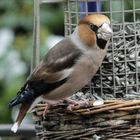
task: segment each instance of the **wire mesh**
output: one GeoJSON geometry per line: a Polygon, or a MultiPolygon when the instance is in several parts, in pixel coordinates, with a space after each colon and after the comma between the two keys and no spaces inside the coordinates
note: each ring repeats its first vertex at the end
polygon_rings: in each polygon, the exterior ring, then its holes
{"type": "Polygon", "coordinates": [[[104,99],[117,99],[115,98],[124,99],[135,99],[140,97],[140,0],[128,0],[130,1],[125,0],[68,0],[64,1],[65,27],[65,34],[66,36],[72,33],[75,27],[81,18],[82,19],[85,15],[87,15],[98,12],[107,15],[110,19],[112,28],[114,33],[111,39],[107,54],[104,60],[102,65],[97,73],[93,78],[91,82],[82,90],[86,91],[87,90],[96,95],[96,94],[104,99]]]}

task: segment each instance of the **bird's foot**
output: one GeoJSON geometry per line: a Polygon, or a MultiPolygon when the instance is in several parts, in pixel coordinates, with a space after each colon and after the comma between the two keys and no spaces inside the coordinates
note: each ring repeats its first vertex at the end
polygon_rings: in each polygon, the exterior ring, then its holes
{"type": "Polygon", "coordinates": [[[68,111],[72,111],[73,109],[83,107],[87,107],[89,104],[89,100],[87,99],[83,99],[79,101],[74,100],[70,99],[65,100],[70,104],[67,106],[67,108],[68,111]]]}
{"type": "Polygon", "coordinates": [[[89,100],[87,99],[83,99],[79,101],[70,99],[69,98],[64,100],[53,101],[47,100],[45,104],[40,104],[42,103],[35,105],[37,106],[33,109],[36,110],[37,115],[43,116],[44,119],[45,117],[48,113],[50,108],[57,107],[55,106],[61,105],[65,105],[67,106],[66,110],[71,111],[74,109],[83,107],[87,107],[89,104],[89,100]]]}
{"type": "Polygon", "coordinates": [[[34,110],[36,110],[37,115],[43,115],[43,119],[45,117],[49,110],[49,109],[59,105],[62,104],[62,100],[56,101],[52,101],[48,100],[44,103],[46,104],[41,104],[41,103],[36,105],[34,110]]]}
{"type": "Polygon", "coordinates": [[[47,114],[50,107],[50,104],[46,103],[45,105],[46,105],[42,115],[43,115],[43,118],[45,118],[46,114],[47,114]]]}
{"type": "Polygon", "coordinates": [[[45,109],[46,111],[46,107],[48,104],[47,103],[43,103],[42,105],[42,103],[38,103],[37,105],[36,103],[36,106],[32,108],[31,112],[35,112],[37,115],[41,116],[43,113],[45,109]]]}

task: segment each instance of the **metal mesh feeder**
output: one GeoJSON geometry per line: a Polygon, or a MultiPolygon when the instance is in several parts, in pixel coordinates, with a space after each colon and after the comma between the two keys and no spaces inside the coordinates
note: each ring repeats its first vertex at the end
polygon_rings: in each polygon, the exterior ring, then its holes
{"type": "Polygon", "coordinates": [[[108,51],[107,55],[100,69],[90,84],[86,87],[92,94],[96,94],[104,99],[114,99],[118,98],[125,99],[132,99],[139,98],[140,92],[140,73],[139,75],[140,67],[140,20],[139,22],[140,16],[140,2],[137,0],[130,0],[129,2],[124,0],[70,0],[65,1],[65,11],[64,9],[65,17],[65,34],[67,35],[71,33],[77,24],[80,19],[86,15],[91,14],[96,12],[105,14],[109,17],[111,21],[114,34],[111,41],[108,51]]]}
{"type": "Polygon", "coordinates": [[[63,103],[60,105],[49,110],[48,114],[44,118],[42,115],[43,110],[39,110],[38,107],[39,106],[45,107],[45,103],[37,105],[35,113],[36,129],[36,133],[38,138],[44,140],[46,139],[51,140],[76,139],[85,140],[122,140],[127,139],[129,140],[140,139],[139,131],[140,133],[139,120],[140,116],[139,112],[140,106],[140,99],[139,101],[140,93],[140,26],[140,0],[128,0],[130,1],[122,0],[64,0],[64,13],[65,19],[64,23],[65,27],[65,36],[71,34],[79,21],[81,19],[86,15],[98,12],[107,15],[110,19],[112,28],[114,33],[109,45],[108,51],[102,65],[97,73],[93,78],[92,81],[79,92],[71,97],[72,99],[79,100],[82,98],[90,98],[89,104],[85,107],[80,106],[76,106],[73,111],[68,112],[66,109],[67,103],[63,103]],[[93,104],[96,99],[104,100],[104,104],[99,106],[94,106],[93,104]]]}

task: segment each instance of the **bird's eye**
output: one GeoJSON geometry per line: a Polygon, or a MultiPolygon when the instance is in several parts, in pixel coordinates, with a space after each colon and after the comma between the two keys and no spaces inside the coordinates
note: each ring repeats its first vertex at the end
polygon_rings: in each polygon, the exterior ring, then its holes
{"type": "Polygon", "coordinates": [[[91,23],[89,25],[90,29],[96,33],[97,33],[98,28],[99,27],[91,23]]]}
{"type": "Polygon", "coordinates": [[[91,29],[94,27],[94,26],[95,25],[90,23],[89,25],[91,29]]]}

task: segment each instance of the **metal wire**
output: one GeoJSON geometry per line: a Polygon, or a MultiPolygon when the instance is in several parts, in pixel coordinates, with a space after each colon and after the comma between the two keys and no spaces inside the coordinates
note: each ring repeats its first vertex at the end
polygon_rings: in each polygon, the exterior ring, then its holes
{"type": "Polygon", "coordinates": [[[40,0],[41,3],[56,3],[63,2],[65,0],[40,0]]]}
{"type": "Polygon", "coordinates": [[[34,21],[33,36],[33,44],[32,55],[31,68],[31,72],[32,72],[34,68],[38,65],[39,61],[39,53],[40,39],[40,0],[34,0],[34,21]]]}
{"type": "Polygon", "coordinates": [[[135,36],[134,37],[136,38],[134,38],[136,46],[135,44],[135,54],[136,58],[135,56],[136,66],[136,86],[137,84],[136,88],[136,92],[138,92],[139,89],[138,84],[138,66],[137,68],[138,63],[137,50],[138,45],[137,47],[137,43],[136,39],[137,41],[136,37],[137,39],[136,28],[136,10],[135,12],[136,6],[135,8],[136,5],[135,0],[133,0],[133,10],[134,24],[134,30],[135,30],[134,34],[135,36]]]}
{"type": "Polygon", "coordinates": [[[106,15],[110,17],[111,23],[111,27],[113,28],[114,34],[112,38],[109,46],[107,55],[98,73],[94,77],[91,83],[85,87],[91,92],[95,95],[95,93],[106,99],[114,99],[119,98],[128,99],[132,99],[140,97],[140,20],[139,22],[140,16],[140,7],[137,6],[139,0],[128,0],[130,1],[120,0],[66,0],[65,3],[65,7],[64,11],[65,17],[65,32],[68,36],[74,29],[78,22],[83,16],[91,14],[97,11],[92,12],[89,8],[89,2],[96,2],[96,8],[98,12],[106,15]],[[101,3],[101,12],[100,10],[99,3],[101,3]],[[130,4],[127,7],[127,2],[130,4]],[[83,3],[84,9],[82,6],[83,3]]]}

